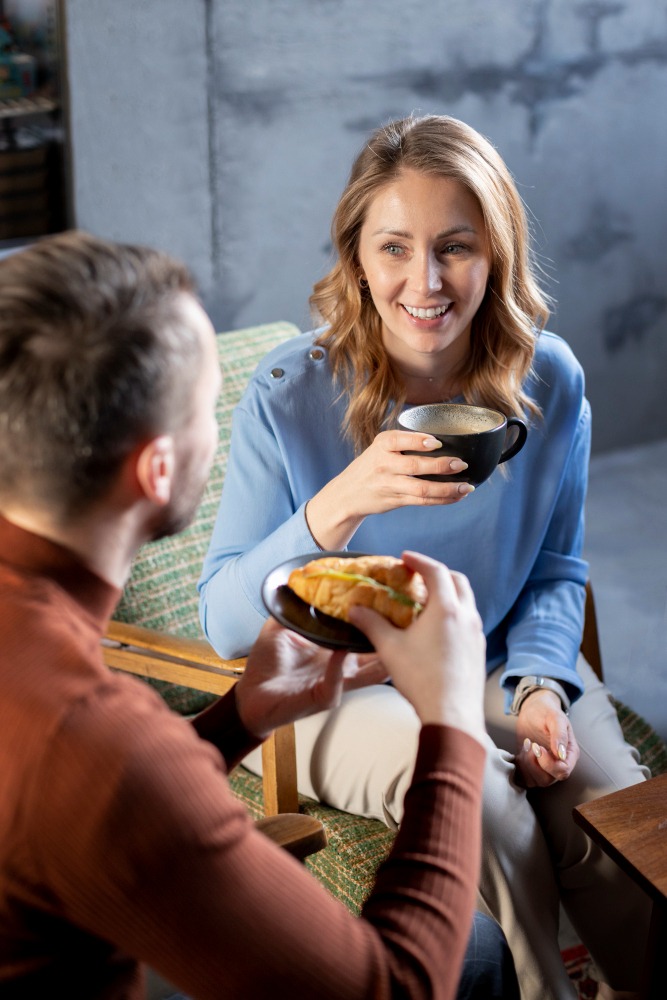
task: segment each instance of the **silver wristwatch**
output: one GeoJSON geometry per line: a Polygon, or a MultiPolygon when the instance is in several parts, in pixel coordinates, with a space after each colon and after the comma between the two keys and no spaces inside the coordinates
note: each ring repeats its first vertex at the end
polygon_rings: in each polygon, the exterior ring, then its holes
{"type": "Polygon", "coordinates": [[[558,695],[564,712],[568,715],[570,707],[570,700],[564,688],[558,681],[539,675],[531,675],[521,678],[515,689],[513,699],[510,708],[510,714],[517,716],[523,703],[530,694],[539,690],[551,690],[558,695]]]}

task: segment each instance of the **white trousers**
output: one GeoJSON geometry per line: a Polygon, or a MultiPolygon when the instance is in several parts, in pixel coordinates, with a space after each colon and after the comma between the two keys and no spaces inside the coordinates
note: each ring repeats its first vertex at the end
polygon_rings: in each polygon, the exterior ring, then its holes
{"type": "MultiPolygon", "coordinates": [[[[583,833],[572,818],[573,806],[646,779],[649,772],[638,763],[638,753],[625,742],[609,693],[581,656],[578,667],[586,692],[571,708],[570,719],[582,754],[570,779],[545,789],[527,791],[515,782],[515,719],[504,714],[504,696],[498,684],[501,666],[487,680],[485,705],[488,737],[483,806],[483,853],[478,906],[499,921],[512,948],[523,1000],[569,1000],[576,995],[562,963],[558,941],[559,905],[563,907],[597,965],[601,980],[620,990],[637,990],[650,918],[649,900],[583,833]]],[[[298,785],[301,793],[355,814],[377,818],[396,829],[402,816],[404,796],[411,779],[420,724],[411,706],[391,685],[380,685],[347,694],[339,708],[296,723],[298,785]]],[[[261,773],[261,756],[258,750],[243,762],[257,773],[261,773]]]]}

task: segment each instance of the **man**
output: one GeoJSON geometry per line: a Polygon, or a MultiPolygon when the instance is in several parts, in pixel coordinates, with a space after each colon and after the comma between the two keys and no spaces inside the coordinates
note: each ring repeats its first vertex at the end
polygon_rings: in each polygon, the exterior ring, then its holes
{"type": "MultiPolygon", "coordinates": [[[[471,925],[479,865],[484,640],[468,581],[420,555],[405,555],[430,589],[428,605],[415,624],[403,632],[364,608],[355,619],[375,644],[380,659],[365,663],[323,650],[270,622],[264,628],[235,689],[190,724],[169,711],[154,691],[132,678],[105,670],[98,644],[140,544],[186,526],[196,509],[213,456],[217,432],[214,407],[220,381],[213,330],[183,266],[153,250],[112,244],[75,231],[49,238],[0,262],[0,996],[142,997],[144,962],[193,997],[455,997],[471,925]],[[424,726],[401,832],[359,920],[330,898],[302,866],[260,834],[230,791],[226,772],[276,726],[337,703],[343,689],[377,681],[387,674],[413,705],[424,726]]],[[[501,996],[503,968],[493,995],[501,996]]]]}

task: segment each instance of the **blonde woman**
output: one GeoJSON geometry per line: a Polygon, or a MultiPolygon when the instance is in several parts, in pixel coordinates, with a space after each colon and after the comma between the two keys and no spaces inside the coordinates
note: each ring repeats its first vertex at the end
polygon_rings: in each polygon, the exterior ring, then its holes
{"type": "MultiPolygon", "coordinates": [[[[225,657],[245,654],[266,617],[259,591],[266,572],[285,559],[319,549],[400,554],[404,548],[428,553],[469,576],[487,637],[486,721],[490,741],[485,783],[484,854],[480,885],[481,903],[500,921],[513,951],[524,1000],[573,996],[557,943],[560,901],[601,970],[601,997],[637,989],[648,919],[646,903],[620,872],[597,851],[571,821],[572,805],[645,778],[620,730],[606,691],[578,654],[587,574],[582,548],[591,420],[581,368],[564,340],[544,330],[549,311],[531,256],[526,214],[509,171],[492,145],[468,125],[444,115],[399,120],[377,130],[357,158],[334,216],[332,231],[337,260],[330,273],[315,286],[311,302],[321,326],[273,350],[259,367],[235,414],[229,463],[218,518],[201,579],[201,622],[211,642],[225,657]],[[447,400],[484,404],[529,421],[528,441],[519,455],[479,487],[415,478],[423,473],[459,471],[459,460],[428,456],[438,442],[397,429],[397,417],[405,406],[447,400]]],[[[303,793],[398,826],[415,756],[419,723],[407,702],[388,684],[346,695],[340,708],[298,724],[299,785],[303,793]]]]}

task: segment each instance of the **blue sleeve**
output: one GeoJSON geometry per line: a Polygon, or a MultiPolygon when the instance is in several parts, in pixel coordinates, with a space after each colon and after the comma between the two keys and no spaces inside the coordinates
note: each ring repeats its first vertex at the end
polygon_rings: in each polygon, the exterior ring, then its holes
{"type": "Polygon", "coordinates": [[[508,709],[514,687],[523,675],[543,674],[561,682],[574,702],[581,694],[584,688],[575,667],[581,641],[588,565],[582,557],[584,533],[584,519],[590,449],[591,427],[590,406],[584,397],[572,443],[543,543],[526,584],[511,613],[507,635],[507,665],[499,683],[506,689],[506,705],[508,709]]]}
{"type": "Polygon", "coordinates": [[[286,559],[298,554],[313,552],[318,548],[309,531],[305,516],[305,503],[295,505],[290,487],[288,471],[279,443],[268,422],[244,406],[243,400],[234,411],[229,459],[217,516],[199,583],[201,624],[205,634],[220,656],[231,658],[247,655],[268,614],[261,600],[261,585],[268,572],[286,559]]]}

